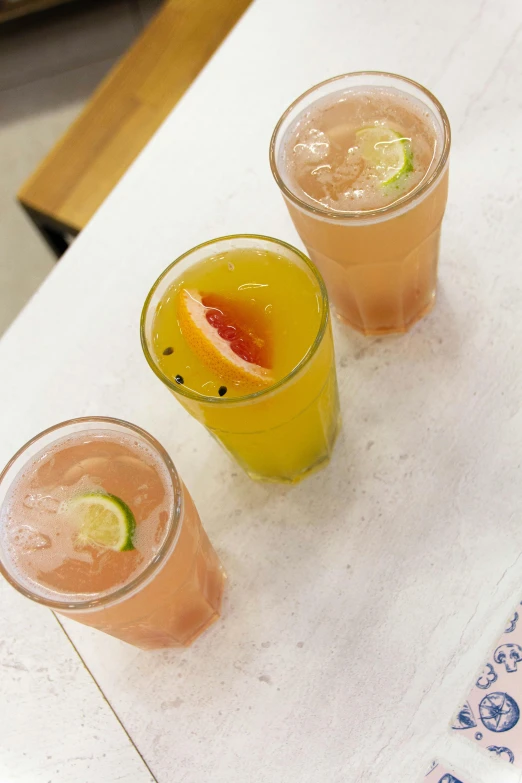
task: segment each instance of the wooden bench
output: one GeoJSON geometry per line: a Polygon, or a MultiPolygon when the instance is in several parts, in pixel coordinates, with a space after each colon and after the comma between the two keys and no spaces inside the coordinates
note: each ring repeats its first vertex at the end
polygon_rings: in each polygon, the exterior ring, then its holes
{"type": "Polygon", "coordinates": [[[101,84],[82,113],[19,191],[18,199],[57,255],[61,255],[73,237],[79,233],[178,101],[249,4],[250,0],[167,0],[139,38],[101,84]]]}

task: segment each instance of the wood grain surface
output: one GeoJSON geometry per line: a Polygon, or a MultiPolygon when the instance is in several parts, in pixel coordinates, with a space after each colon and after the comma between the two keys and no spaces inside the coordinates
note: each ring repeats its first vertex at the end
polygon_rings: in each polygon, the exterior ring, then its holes
{"type": "Polygon", "coordinates": [[[83,112],[20,190],[17,196],[23,205],[58,222],[76,232],[82,229],[193,81],[247,6],[250,0],[168,0],[133,46],[99,87],[83,112]]]}

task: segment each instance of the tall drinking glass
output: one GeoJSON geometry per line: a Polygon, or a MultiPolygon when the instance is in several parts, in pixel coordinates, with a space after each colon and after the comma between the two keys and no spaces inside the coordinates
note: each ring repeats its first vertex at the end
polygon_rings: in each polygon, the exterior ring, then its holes
{"type": "MultiPolygon", "coordinates": [[[[145,356],[151,368],[185,408],[206,428],[253,479],[294,483],[328,462],[339,427],[340,416],[328,298],[322,278],[308,258],[290,245],[268,237],[242,235],[221,238],[203,244],[184,254],[165,270],[153,286],[144,305],[141,323],[141,340],[145,356]],[[226,277],[228,267],[238,275],[239,263],[246,252],[247,262],[242,265],[247,276],[244,280],[239,276],[232,294],[237,296],[240,289],[272,291],[279,302],[279,315],[293,330],[306,320],[318,322],[300,360],[282,377],[275,377],[266,387],[242,396],[205,395],[190,389],[185,371],[180,375],[167,374],[166,362],[175,362],[183,346],[163,349],[170,339],[184,339],[180,313],[174,309],[166,324],[161,313],[171,306],[178,281],[185,279],[197,269],[203,274],[214,264],[221,263],[226,277]],[[286,274],[296,273],[295,278],[309,289],[310,311],[300,310],[295,303],[296,289],[288,290],[279,274],[279,269],[286,274]],[[163,332],[173,335],[163,339],[163,332]]],[[[287,348],[292,339],[291,333],[272,334],[274,342],[281,341],[280,347],[287,348]]],[[[221,386],[219,393],[226,392],[227,386],[221,386]]],[[[267,313],[273,304],[266,304],[267,313]]],[[[203,328],[211,331],[205,322],[203,328]]]]}
{"type": "Polygon", "coordinates": [[[129,422],[101,417],[68,420],[41,433],[19,450],[0,474],[0,572],[21,594],[70,618],[103,631],[143,649],[187,646],[219,617],[225,578],[224,571],[201,525],[197,510],[166,451],[152,436],[129,422]]]}
{"type": "Polygon", "coordinates": [[[270,166],[297,230],[310,255],[323,274],[337,316],[359,331],[368,335],[408,331],[412,325],[430,311],[435,301],[441,223],[447,202],[450,125],[442,105],[427,89],[407,78],[387,73],[362,72],[337,76],[311,88],[290,105],[277,123],[270,145],[270,166]]]}

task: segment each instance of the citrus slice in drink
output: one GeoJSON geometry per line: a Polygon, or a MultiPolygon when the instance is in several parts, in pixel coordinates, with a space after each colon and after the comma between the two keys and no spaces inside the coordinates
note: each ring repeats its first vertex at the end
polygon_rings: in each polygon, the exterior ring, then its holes
{"type": "Polygon", "coordinates": [[[373,167],[379,178],[381,186],[385,187],[399,182],[405,175],[413,170],[413,157],[410,139],[390,128],[379,125],[361,128],[355,133],[361,153],[364,159],[373,167]]]}
{"type": "Polygon", "coordinates": [[[273,380],[269,371],[271,367],[271,344],[266,323],[247,304],[222,295],[183,289],[179,294],[178,311],[179,325],[184,338],[191,349],[198,357],[215,375],[226,381],[239,384],[244,383],[259,389],[263,388],[271,384],[273,380]]]}
{"type": "Polygon", "coordinates": [[[118,497],[108,494],[94,492],[76,496],[69,501],[66,509],[79,529],[78,540],[83,544],[95,545],[116,551],[125,551],[134,549],[132,538],[135,530],[135,518],[129,507],[118,497]]]}

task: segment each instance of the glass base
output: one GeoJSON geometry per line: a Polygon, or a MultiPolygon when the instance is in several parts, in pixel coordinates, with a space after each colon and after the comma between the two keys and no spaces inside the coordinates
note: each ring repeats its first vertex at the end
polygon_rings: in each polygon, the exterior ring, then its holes
{"type": "MultiPolygon", "coordinates": [[[[193,635],[189,639],[184,641],[182,645],[172,645],[174,647],[190,647],[199,636],[201,635],[221,617],[221,610],[225,584],[227,577],[226,573],[223,571],[223,588],[215,607],[215,611],[200,627],[196,629],[193,635]]],[[[171,645],[166,645],[166,647],[170,647],[171,645]]]]}
{"type": "MultiPolygon", "coordinates": [[[[211,575],[220,579],[219,591],[210,602],[209,597],[202,590],[200,597],[205,605],[200,625],[193,625],[190,635],[184,635],[174,634],[167,628],[158,630],[156,634],[151,633],[132,640],[127,638],[122,639],[144,650],[153,650],[183,648],[190,647],[196,639],[220,618],[225,585],[227,580],[226,572],[221,568],[218,574],[211,575]]],[[[122,638],[116,631],[113,635],[122,638]]],[[[214,585],[211,592],[215,592],[216,585],[214,585]]],[[[202,607],[198,607],[191,612],[197,611],[202,607]]]]}
{"type": "Polygon", "coordinates": [[[435,295],[427,306],[420,311],[413,319],[406,323],[389,326],[385,326],[377,328],[370,328],[362,327],[358,324],[355,324],[335,310],[334,310],[337,320],[365,336],[379,336],[395,334],[404,334],[411,330],[413,326],[430,313],[434,308],[436,300],[435,295]]]}

